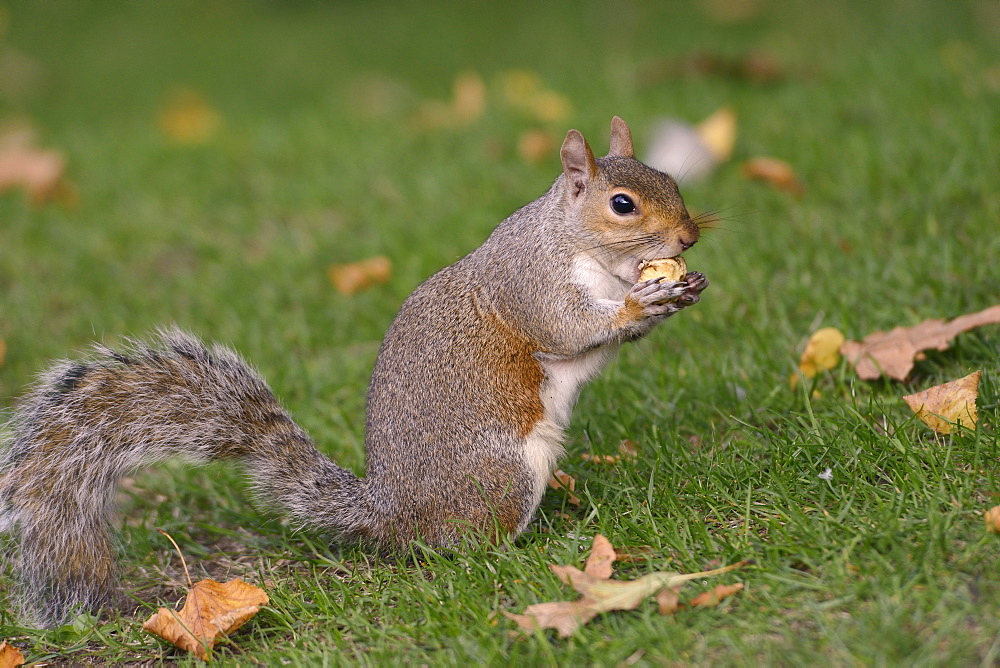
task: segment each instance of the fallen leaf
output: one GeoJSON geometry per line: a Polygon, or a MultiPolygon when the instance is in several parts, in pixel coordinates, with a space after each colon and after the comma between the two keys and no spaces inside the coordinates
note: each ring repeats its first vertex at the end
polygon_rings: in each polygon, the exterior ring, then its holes
{"type": "Polygon", "coordinates": [[[679,183],[692,183],[703,179],[713,172],[721,162],[729,158],[735,140],[736,124],[736,113],[726,107],[716,111],[697,126],[672,118],[661,119],[654,129],[644,161],[649,165],[672,176],[679,183]]]}
{"type": "Polygon", "coordinates": [[[924,350],[946,350],[954,337],[963,332],[988,324],[1000,323],[1000,305],[995,305],[982,311],[957,317],[947,323],[942,319],[931,319],[911,327],[897,327],[888,332],[877,331],[867,336],[860,342],[848,340],[841,347],[841,354],[854,365],[856,373],[862,380],[876,380],[883,373],[896,380],[904,381],[912,369],[916,358],[924,350]]]}
{"type": "MultiPolygon", "coordinates": [[[[603,612],[634,609],[649,597],[667,589],[676,593],[685,582],[731,571],[743,566],[750,562],[740,562],[729,566],[699,573],[683,574],[668,572],[654,572],[632,581],[618,581],[600,577],[604,570],[595,568],[599,574],[580,570],[573,566],[550,565],[550,570],[563,582],[573,587],[582,597],[574,601],[564,601],[535,604],[527,607],[523,614],[503,613],[525,631],[550,628],[556,630],[560,637],[569,637],[581,626],[603,612]]],[[[594,545],[595,551],[613,549],[603,536],[595,537],[594,545]]],[[[669,595],[665,595],[657,600],[664,611],[670,607],[669,595]]]]}
{"type": "Polygon", "coordinates": [[[65,204],[74,204],[75,188],[63,178],[67,159],[61,152],[49,149],[40,149],[35,145],[34,132],[29,129],[14,129],[0,137],[0,192],[20,187],[27,193],[31,203],[38,205],[52,200],[65,204]]]}
{"type": "Polygon", "coordinates": [[[578,506],[581,504],[580,498],[574,493],[575,489],[576,481],[574,477],[560,470],[555,470],[547,483],[549,487],[555,489],[563,489],[568,493],[567,500],[570,504],[578,506]]]}
{"type": "Polygon", "coordinates": [[[158,117],[157,123],[162,133],[169,139],[180,144],[201,144],[209,140],[216,132],[221,124],[221,115],[204,98],[199,92],[191,89],[179,89],[170,95],[158,117]]]}
{"type": "Polygon", "coordinates": [[[7,350],[7,345],[4,339],[0,338],[0,365],[1,367],[4,363],[7,350]]]}
{"type": "Polygon", "coordinates": [[[507,104],[521,112],[543,122],[563,122],[572,111],[572,106],[568,98],[560,93],[545,87],[537,73],[526,70],[512,70],[504,73],[501,77],[501,90],[507,104]]]}
{"type": "Polygon", "coordinates": [[[517,623],[520,628],[525,631],[531,631],[550,628],[555,629],[560,637],[565,638],[572,636],[579,627],[598,615],[598,611],[588,608],[584,600],[534,604],[527,607],[522,615],[504,611],[504,615],[517,623]]]}
{"type": "Polygon", "coordinates": [[[761,180],[779,189],[790,193],[798,197],[804,193],[804,187],[790,164],[782,160],[771,157],[756,157],[742,163],[741,170],[744,176],[749,179],[761,180]]]}
{"type": "Polygon", "coordinates": [[[518,140],[518,153],[525,162],[532,163],[537,163],[550,157],[555,155],[556,141],[555,137],[550,131],[536,129],[526,131],[521,134],[518,140]]]}
{"type": "Polygon", "coordinates": [[[692,607],[714,607],[723,599],[733,595],[744,589],[744,583],[737,583],[730,585],[717,585],[711,590],[703,592],[690,600],[688,604],[692,607]]]}
{"type": "Polygon", "coordinates": [[[981,372],[976,371],[960,379],[932,387],[926,390],[902,397],[908,406],[916,413],[917,417],[937,433],[949,434],[959,425],[971,429],[975,427],[977,420],[976,403],[981,372]]]}
{"type": "Polygon", "coordinates": [[[589,453],[581,453],[580,457],[582,460],[599,464],[614,464],[619,460],[619,456],[615,455],[604,455],[589,453]]]}
{"type": "Polygon", "coordinates": [[[988,533],[996,533],[1000,534],[1000,506],[995,506],[987,511],[984,516],[986,523],[988,533]]]}
{"type": "Polygon", "coordinates": [[[716,111],[696,126],[696,132],[710,152],[718,162],[725,162],[730,158],[735,144],[737,119],[735,111],[728,107],[722,107],[716,111]]]}
{"type": "Polygon", "coordinates": [[[840,348],[845,340],[844,335],[837,329],[833,327],[827,327],[818,330],[812,334],[800,359],[799,368],[807,378],[813,378],[818,372],[832,369],[840,362],[840,348]]]}
{"type": "Polygon", "coordinates": [[[664,588],[657,592],[656,598],[660,615],[668,615],[673,614],[680,608],[679,593],[679,587],[675,588],[664,588]]]}
{"type": "Polygon", "coordinates": [[[267,594],[259,588],[237,578],[224,584],[208,579],[195,583],[189,592],[184,606],[179,612],[162,607],[144,623],[143,628],[180,648],[192,653],[199,658],[206,659],[208,654],[221,637],[233,632],[258,613],[261,606],[270,602],[267,594]]]}
{"type": "Polygon", "coordinates": [[[482,116],[486,108],[486,87],[481,77],[476,72],[462,72],[457,75],[453,83],[453,95],[452,108],[458,121],[464,124],[471,123],[482,116]]]}
{"type": "Polygon", "coordinates": [[[638,456],[638,447],[636,443],[629,439],[624,439],[619,444],[618,448],[622,457],[629,460],[635,460],[638,456]]]}
{"type": "Polygon", "coordinates": [[[5,640],[0,643],[0,668],[13,668],[21,665],[25,663],[23,655],[19,649],[11,645],[5,640]]]}
{"type": "Polygon", "coordinates": [[[341,294],[349,296],[374,285],[388,282],[391,277],[391,262],[386,256],[377,256],[356,262],[332,265],[328,269],[328,277],[332,284],[341,294]]]}
{"type": "Polygon", "coordinates": [[[593,576],[606,579],[611,577],[614,571],[613,567],[613,563],[616,559],[616,552],[608,539],[600,534],[596,534],[593,540],[590,556],[588,558],[585,565],[584,572],[593,576]]]}

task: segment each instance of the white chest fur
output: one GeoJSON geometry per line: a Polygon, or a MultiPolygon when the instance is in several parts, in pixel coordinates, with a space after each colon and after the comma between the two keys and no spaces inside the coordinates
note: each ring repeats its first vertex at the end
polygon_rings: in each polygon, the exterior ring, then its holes
{"type": "MultiPolygon", "coordinates": [[[[563,454],[562,439],[581,389],[584,384],[598,374],[618,350],[619,344],[609,344],[569,358],[551,358],[540,360],[546,375],[539,392],[544,409],[544,417],[539,421],[528,435],[525,442],[527,463],[534,475],[534,506],[540,503],[557,460],[563,454]]],[[[620,301],[627,290],[621,280],[611,275],[590,258],[581,258],[574,268],[574,277],[578,285],[584,288],[595,301],[620,301]]],[[[526,517],[522,524],[527,524],[531,517],[526,517]]]]}

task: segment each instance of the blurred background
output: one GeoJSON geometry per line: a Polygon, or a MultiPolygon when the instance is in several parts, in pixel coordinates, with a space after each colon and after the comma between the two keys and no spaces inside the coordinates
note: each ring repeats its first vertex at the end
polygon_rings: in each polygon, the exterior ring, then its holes
{"type": "Polygon", "coordinates": [[[402,299],[428,274],[472,249],[512,210],[541,195],[559,172],[558,147],[568,127],[581,129],[600,156],[606,152],[609,119],[617,113],[632,125],[640,158],[673,150],[691,212],[718,218],[688,262],[713,277],[712,295],[677,332],[727,345],[733,321],[756,323],[750,339],[788,343],[755,348],[782,379],[800,338],[820,323],[834,324],[854,337],[919,316],[947,316],[988,306],[1000,292],[997,269],[1000,7],[994,0],[828,3],[751,0],[692,0],[683,2],[197,2],[5,3],[0,6],[0,332],[7,352],[0,383],[4,403],[45,359],[80,349],[88,339],[139,333],[171,320],[240,347],[278,373],[289,351],[302,351],[319,374],[348,358],[347,383],[363,382],[380,337],[402,299]],[[391,260],[390,282],[352,296],[341,295],[328,281],[331,266],[376,256],[391,260]]]}

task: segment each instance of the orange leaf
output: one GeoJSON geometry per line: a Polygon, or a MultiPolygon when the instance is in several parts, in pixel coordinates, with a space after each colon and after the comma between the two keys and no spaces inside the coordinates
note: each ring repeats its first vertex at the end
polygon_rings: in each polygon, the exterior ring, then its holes
{"type": "Polygon", "coordinates": [[[974,428],[977,421],[976,401],[978,396],[978,386],[981,375],[979,370],[963,378],[936,386],[920,392],[902,397],[908,406],[916,413],[917,417],[937,433],[946,434],[951,433],[957,424],[969,428],[974,428]]]}
{"type": "Polygon", "coordinates": [[[5,640],[0,643],[0,668],[13,668],[21,665],[25,663],[23,655],[19,649],[11,645],[5,640]]]}
{"type": "Polygon", "coordinates": [[[210,651],[221,637],[234,631],[256,615],[262,605],[266,605],[269,601],[267,594],[259,588],[237,578],[224,584],[208,579],[198,582],[192,587],[180,612],[162,608],[143,624],[144,629],[193,654],[202,659],[206,659],[210,651]]]}
{"type": "Polygon", "coordinates": [[[1000,534],[1000,506],[995,506],[986,512],[984,516],[987,526],[987,533],[996,533],[1000,534]]]}
{"type": "Polygon", "coordinates": [[[742,173],[746,178],[765,181],[776,188],[789,192],[796,196],[801,196],[804,191],[804,187],[789,163],[772,157],[758,157],[745,161],[742,165],[742,173]]]}
{"type": "Polygon", "coordinates": [[[616,559],[616,552],[608,539],[600,534],[596,534],[592,544],[591,553],[586,562],[584,572],[588,574],[596,577],[605,579],[610,578],[614,571],[612,564],[616,559]]]}
{"type": "Polygon", "coordinates": [[[376,256],[356,262],[332,265],[328,270],[328,278],[340,294],[350,296],[373,285],[385,283],[391,279],[391,262],[386,256],[376,256]]]}
{"type": "Polygon", "coordinates": [[[717,605],[723,599],[744,590],[744,583],[736,583],[732,585],[717,585],[711,590],[701,593],[690,600],[689,605],[693,607],[712,607],[717,605]]]}
{"type": "Polygon", "coordinates": [[[912,327],[897,327],[886,333],[878,331],[868,335],[860,342],[848,340],[841,347],[841,352],[854,366],[859,377],[864,380],[875,380],[883,373],[897,380],[905,380],[914,365],[914,359],[924,350],[944,350],[948,348],[952,339],[960,333],[988,324],[1000,323],[1000,305],[995,305],[980,312],[964,315],[947,322],[942,319],[930,319],[912,327]]]}

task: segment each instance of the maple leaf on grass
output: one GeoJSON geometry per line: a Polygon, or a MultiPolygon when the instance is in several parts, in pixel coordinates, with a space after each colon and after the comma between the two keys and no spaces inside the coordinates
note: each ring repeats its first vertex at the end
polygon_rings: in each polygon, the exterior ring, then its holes
{"type": "Polygon", "coordinates": [[[25,664],[25,659],[19,649],[11,645],[5,640],[0,643],[0,668],[12,668],[25,664]]]}
{"type": "MultiPolygon", "coordinates": [[[[207,578],[191,585],[185,604],[180,612],[162,607],[143,624],[144,629],[204,660],[208,660],[212,648],[223,637],[235,631],[258,613],[260,607],[269,603],[268,595],[261,589],[236,578],[223,584],[207,578]]],[[[158,530],[169,538],[173,544],[173,539],[162,530],[158,530]]]]}
{"type": "Polygon", "coordinates": [[[883,373],[891,378],[904,381],[913,368],[915,360],[923,359],[923,350],[946,350],[954,337],[963,332],[988,324],[1000,323],[1000,305],[995,305],[982,311],[957,317],[947,322],[942,319],[930,319],[912,327],[897,327],[888,332],[875,331],[860,341],[847,340],[841,347],[841,353],[853,364],[859,377],[864,380],[876,380],[883,373]]]}
{"type": "Polygon", "coordinates": [[[949,434],[959,425],[974,430],[977,420],[976,402],[978,395],[978,386],[981,375],[979,370],[960,379],[935,386],[914,394],[902,398],[916,414],[919,419],[937,433],[949,434]]]}

